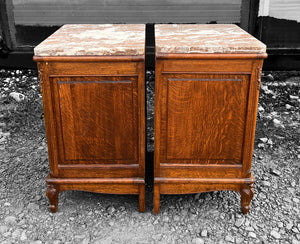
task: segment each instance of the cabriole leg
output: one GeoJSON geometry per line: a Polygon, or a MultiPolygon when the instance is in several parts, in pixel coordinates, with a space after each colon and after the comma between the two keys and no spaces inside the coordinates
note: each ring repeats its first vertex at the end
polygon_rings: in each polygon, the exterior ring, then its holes
{"type": "Polygon", "coordinates": [[[52,184],[48,184],[50,185],[47,185],[47,189],[46,194],[48,198],[50,203],[49,208],[53,213],[57,212],[58,206],[58,195],[59,193],[58,186],[52,184]]]}
{"type": "Polygon", "coordinates": [[[250,203],[252,199],[254,194],[253,185],[254,184],[246,184],[242,186],[241,187],[240,193],[241,195],[241,208],[243,213],[246,214],[249,212],[250,208],[250,203]]]}

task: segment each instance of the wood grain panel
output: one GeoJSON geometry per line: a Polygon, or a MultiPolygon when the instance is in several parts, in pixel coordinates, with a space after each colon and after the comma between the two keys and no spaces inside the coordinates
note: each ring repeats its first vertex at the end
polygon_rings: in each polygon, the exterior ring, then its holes
{"type": "Polygon", "coordinates": [[[212,159],[217,160],[225,159],[241,161],[242,149],[244,134],[249,81],[249,76],[211,75],[203,75],[198,77],[174,78],[167,78],[167,117],[166,154],[167,160],[177,159],[212,159]]]}
{"type": "Polygon", "coordinates": [[[122,194],[139,194],[139,188],[138,184],[106,184],[108,183],[91,184],[83,183],[79,184],[73,183],[75,184],[60,184],[60,191],[71,190],[85,191],[92,192],[101,193],[122,194]]]}
{"type": "Polygon", "coordinates": [[[105,162],[119,160],[128,161],[137,161],[137,117],[136,113],[137,101],[137,84],[136,80],[120,80],[115,77],[110,79],[106,77],[102,79],[98,77],[96,81],[91,78],[81,81],[75,81],[71,79],[55,80],[57,85],[59,104],[59,109],[61,116],[62,137],[64,149],[64,161],[79,160],[85,160],[89,163],[94,160],[105,160],[105,162]]]}
{"type": "Polygon", "coordinates": [[[239,187],[236,183],[228,184],[221,183],[217,184],[209,184],[197,183],[199,184],[193,183],[195,184],[187,183],[176,184],[172,183],[167,183],[165,184],[160,184],[160,193],[163,194],[188,194],[205,192],[209,192],[219,190],[217,191],[224,190],[231,190],[238,191],[239,187]]]}
{"type": "MultiPolygon", "coordinates": [[[[165,163],[180,164],[188,164],[192,165],[195,164],[195,165],[199,164],[206,165],[220,165],[225,164],[232,165],[236,165],[241,163],[241,161],[236,159],[167,159],[166,157],[164,158],[161,157],[160,160],[161,163],[165,163]]],[[[166,148],[163,148],[163,152],[165,149],[166,148]]]]}
{"type": "MultiPolygon", "coordinates": [[[[207,73],[212,72],[223,72],[237,73],[246,72],[251,73],[252,63],[247,60],[191,60],[188,62],[184,62],[181,60],[169,60],[164,63],[163,68],[163,72],[203,72],[207,73]],[[217,61],[217,66],[216,64],[217,61]]],[[[232,55],[232,58],[234,58],[234,55],[232,55]]]]}
{"type": "Polygon", "coordinates": [[[63,165],[59,165],[58,168],[59,169],[59,173],[58,177],[63,178],[83,178],[87,176],[87,175],[91,178],[127,178],[138,177],[138,170],[139,166],[137,164],[127,165],[113,165],[97,164],[94,162],[95,164],[83,164],[63,165]]]}
{"type": "Polygon", "coordinates": [[[51,75],[78,75],[82,76],[87,75],[108,75],[129,74],[136,74],[137,71],[135,63],[125,62],[118,62],[118,66],[113,62],[82,62],[56,62],[50,63],[49,67],[49,71],[51,75]]]}
{"type": "Polygon", "coordinates": [[[241,177],[242,169],[242,165],[230,165],[226,164],[220,165],[212,165],[190,164],[183,164],[180,162],[176,164],[164,163],[160,164],[160,172],[159,177],[167,177],[184,178],[186,179],[191,177],[194,178],[230,178],[241,177]]]}

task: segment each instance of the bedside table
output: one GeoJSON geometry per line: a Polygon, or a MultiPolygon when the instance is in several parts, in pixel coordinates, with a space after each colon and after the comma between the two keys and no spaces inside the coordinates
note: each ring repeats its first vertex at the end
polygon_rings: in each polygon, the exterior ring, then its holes
{"type": "Polygon", "coordinates": [[[145,83],[144,79],[145,67],[145,25],[119,25],[65,25],[34,49],[34,59],[37,63],[43,99],[47,139],[49,156],[50,172],[46,180],[47,184],[47,193],[50,203],[49,209],[53,212],[57,211],[59,191],[74,190],[118,194],[139,194],[139,209],[142,213],[145,209],[145,83]]]}
{"type": "Polygon", "coordinates": [[[253,187],[254,179],[251,172],[251,167],[260,81],[263,59],[267,57],[265,45],[235,25],[215,25],[180,24],[176,25],[155,25],[156,68],[155,89],[155,133],[154,166],[154,212],[158,214],[160,203],[160,194],[180,194],[195,193],[222,190],[233,190],[241,193],[241,206],[244,214],[248,213],[253,195],[253,187]]]}

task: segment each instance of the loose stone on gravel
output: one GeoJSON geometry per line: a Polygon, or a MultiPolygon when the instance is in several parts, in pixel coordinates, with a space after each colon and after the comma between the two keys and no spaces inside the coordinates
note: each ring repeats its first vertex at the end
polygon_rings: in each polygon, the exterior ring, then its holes
{"type": "Polygon", "coordinates": [[[291,230],[293,227],[293,223],[287,223],[286,225],[286,229],[289,230],[291,230]]]}
{"type": "Polygon", "coordinates": [[[281,236],[280,233],[276,232],[278,231],[272,230],[270,233],[270,235],[276,239],[280,239],[281,236]]]}
{"type": "Polygon", "coordinates": [[[194,198],[196,200],[198,200],[200,197],[201,193],[197,193],[194,198]]]}
{"type": "Polygon", "coordinates": [[[259,198],[264,199],[268,198],[267,197],[262,191],[260,194],[259,192],[259,198]]]}
{"type": "Polygon", "coordinates": [[[300,202],[299,198],[294,197],[293,199],[292,199],[294,203],[299,203],[300,202]]]}
{"type": "Polygon", "coordinates": [[[300,244],[300,241],[299,241],[295,239],[293,239],[292,242],[292,244],[300,244]]]}
{"type": "Polygon", "coordinates": [[[247,219],[246,218],[244,225],[247,227],[250,225],[250,221],[247,219]]]}
{"type": "Polygon", "coordinates": [[[260,104],[258,107],[258,112],[264,112],[265,110],[260,104]]]}
{"type": "Polygon", "coordinates": [[[37,201],[41,200],[41,195],[37,195],[35,198],[36,202],[37,201]]]}
{"type": "Polygon", "coordinates": [[[3,232],[2,236],[5,237],[5,238],[10,236],[11,234],[12,233],[8,231],[4,233],[3,232]]]}
{"type": "Polygon", "coordinates": [[[90,242],[90,237],[89,239],[88,237],[84,239],[80,244],[89,244],[90,242]]]}
{"type": "Polygon", "coordinates": [[[192,244],[204,244],[205,243],[203,239],[201,238],[195,238],[192,240],[192,244]]]}
{"type": "Polygon", "coordinates": [[[277,119],[273,119],[273,123],[275,127],[279,127],[284,128],[284,126],[281,121],[280,121],[277,119]]]}
{"type": "Polygon", "coordinates": [[[170,222],[169,221],[169,217],[167,216],[163,216],[163,217],[162,221],[166,223],[170,222]]]}
{"type": "Polygon", "coordinates": [[[208,235],[208,231],[205,229],[202,230],[200,235],[202,236],[200,237],[207,237],[208,235]]]}
{"type": "Polygon", "coordinates": [[[24,100],[25,99],[25,95],[22,94],[17,92],[12,92],[8,95],[17,101],[18,102],[20,102],[24,100]]]}
{"type": "Polygon", "coordinates": [[[22,230],[20,229],[16,229],[12,234],[12,238],[16,239],[19,238],[22,233],[22,230]]]}
{"type": "Polygon", "coordinates": [[[30,203],[27,205],[27,209],[32,210],[39,210],[39,205],[38,205],[34,203],[30,203]]]}
{"type": "Polygon", "coordinates": [[[281,222],[278,222],[278,226],[279,228],[283,228],[284,226],[285,225],[281,222]]]}
{"type": "Polygon", "coordinates": [[[264,148],[265,146],[265,144],[263,143],[259,143],[258,146],[258,148],[264,148]]]}
{"type": "Polygon", "coordinates": [[[235,238],[230,235],[228,235],[225,237],[225,241],[233,243],[235,242],[235,238]]]}
{"type": "Polygon", "coordinates": [[[235,222],[235,226],[239,228],[240,227],[241,227],[245,220],[245,219],[243,216],[242,218],[238,218],[235,222]]]}
{"type": "Polygon", "coordinates": [[[268,181],[262,181],[262,185],[268,187],[272,186],[270,185],[272,184],[268,181]]]}
{"type": "Polygon", "coordinates": [[[9,228],[7,226],[3,225],[1,225],[0,228],[0,234],[2,234],[8,231],[9,228]]]}
{"type": "Polygon", "coordinates": [[[179,215],[175,215],[174,217],[174,221],[177,222],[180,220],[180,216],[179,215]]]}
{"type": "Polygon", "coordinates": [[[249,232],[248,235],[248,237],[255,238],[257,238],[255,233],[253,232],[249,232]]]}
{"type": "Polygon", "coordinates": [[[25,231],[23,231],[21,235],[20,240],[23,241],[27,240],[27,237],[25,231]]]}
{"type": "Polygon", "coordinates": [[[268,74],[265,78],[269,81],[274,81],[274,76],[273,78],[272,74],[268,74]]]}
{"type": "Polygon", "coordinates": [[[255,229],[251,226],[249,226],[244,229],[249,232],[253,232],[254,230],[255,229]]]}
{"type": "Polygon", "coordinates": [[[42,241],[38,240],[30,242],[30,244],[42,244],[42,241]]]}
{"type": "Polygon", "coordinates": [[[260,138],[258,139],[264,143],[266,143],[268,140],[268,138],[264,137],[266,138],[260,138]]]}
{"type": "Polygon", "coordinates": [[[17,221],[16,217],[12,216],[7,216],[4,220],[5,223],[12,224],[16,224],[17,222],[17,221]]]}
{"type": "Polygon", "coordinates": [[[240,237],[237,237],[235,241],[236,244],[240,244],[244,243],[244,238],[240,237]]]}
{"type": "Polygon", "coordinates": [[[270,173],[274,175],[279,176],[281,175],[281,172],[279,170],[272,168],[270,169],[270,173]]]}

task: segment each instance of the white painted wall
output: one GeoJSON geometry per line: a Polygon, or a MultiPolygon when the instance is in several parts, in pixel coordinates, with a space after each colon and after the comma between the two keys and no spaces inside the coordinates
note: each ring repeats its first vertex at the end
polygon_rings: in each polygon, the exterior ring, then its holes
{"type": "Polygon", "coordinates": [[[294,20],[298,22],[300,22],[300,0],[260,0],[259,11],[258,16],[268,16],[280,19],[294,20]]]}

